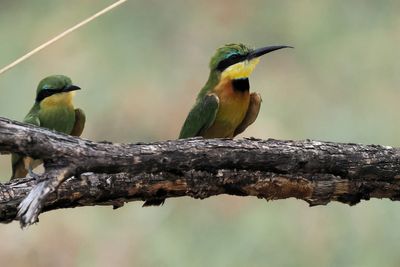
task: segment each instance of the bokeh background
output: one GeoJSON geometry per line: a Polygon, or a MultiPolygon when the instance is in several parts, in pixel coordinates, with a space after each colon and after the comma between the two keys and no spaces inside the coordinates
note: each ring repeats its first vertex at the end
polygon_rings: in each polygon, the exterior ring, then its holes
{"type": "MultiPolygon", "coordinates": [[[[0,76],[0,116],[21,120],[33,103],[36,86],[40,79],[51,74],[66,74],[84,89],[76,94],[76,105],[84,109],[88,119],[83,136],[88,139],[121,142],[156,141],[176,138],[183,122],[198,92],[208,77],[208,62],[217,47],[228,42],[243,42],[255,47],[277,44],[294,45],[295,50],[284,50],[264,56],[251,78],[252,89],[262,93],[263,103],[258,120],[243,135],[262,138],[295,139],[310,139],[400,146],[399,102],[400,96],[400,64],[398,48],[400,41],[400,1],[338,1],[334,0],[312,1],[221,0],[181,1],[130,0],[122,6],[77,31],[4,74],[0,76]]],[[[41,215],[39,224],[22,231],[17,223],[0,226],[0,266],[364,266],[400,266],[400,205],[387,200],[373,200],[361,203],[354,207],[333,203],[323,207],[309,208],[306,203],[293,199],[268,202],[254,198],[219,196],[201,201],[187,198],[170,199],[161,208],[142,208],[140,202],[130,203],[117,210],[107,207],[93,207],[54,211],[41,215]]],[[[102,0],[18,0],[0,0],[0,66],[5,65],[64,30],[113,2],[102,0]]],[[[5,182],[10,175],[9,155],[0,157],[0,178],[5,182]]]]}

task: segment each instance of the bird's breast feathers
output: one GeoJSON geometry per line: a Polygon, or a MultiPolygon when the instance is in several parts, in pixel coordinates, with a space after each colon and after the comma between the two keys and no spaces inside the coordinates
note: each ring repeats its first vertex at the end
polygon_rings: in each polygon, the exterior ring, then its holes
{"type": "Polygon", "coordinates": [[[223,78],[216,87],[214,91],[217,95],[219,99],[219,108],[215,120],[214,124],[207,130],[206,137],[232,137],[235,130],[238,126],[243,120],[246,114],[249,104],[250,96],[248,91],[238,91],[233,88],[232,80],[228,78],[223,78]]]}
{"type": "Polygon", "coordinates": [[[75,112],[74,107],[72,103],[72,95],[69,93],[62,93],[53,95],[44,99],[40,104],[39,118],[41,126],[47,128],[68,134],[71,132],[75,123],[75,112]]]}

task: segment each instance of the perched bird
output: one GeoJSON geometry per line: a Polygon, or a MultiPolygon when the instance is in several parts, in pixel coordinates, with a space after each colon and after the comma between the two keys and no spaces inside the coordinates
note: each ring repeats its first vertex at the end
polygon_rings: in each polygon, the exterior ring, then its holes
{"type": "MultiPolygon", "coordinates": [[[[75,136],[79,136],[82,134],[86,120],[84,112],[80,109],[75,109],[73,105],[73,97],[76,90],[80,90],[81,88],[73,84],[70,78],[63,75],[52,75],[41,80],[37,88],[35,103],[29,112],[25,117],[23,122],[46,128],[75,136]]],[[[31,176],[36,177],[32,170],[43,162],[39,159],[33,159],[29,157],[18,154],[12,154],[12,174],[11,179],[26,177],[29,172],[31,176]]]]}
{"type": "MultiPolygon", "coordinates": [[[[210,63],[210,72],[208,80],[198,95],[195,103],[188,115],[180,132],[179,139],[200,136],[207,138],[232,138],[241,133],[250,125],[255,121],[258,115],[261,103],[261,96],[257,93],[250,93],[249,77],[259,62],[259,57],[270,52],[284,48],[293,48],[289,46],[270,46],[257,49],[252,49],[242,44],[227,44],[217,49],[210,63]]],[[[153,199],[145,202],[144,206],[159,205],[163,203],[164,199],[153,199]]]]}
{"type": "Polygon", "coordinates": [[[219,48],[211,59],[210,66],[210,74],[207,82],[198,95],[195,104],[189,113],[180,132],[179,138],[187,138],[197,136],[201,136],[205,138],[232,138],[241,133],[251,124],[256,120],[260,108],[261,100],[261,96],[257,93],[250,93],[249,77],[259,62],[259,57],[270,52],[284,48],[292,48],[289,46],[269,46],[254,50],[242,44],[228,44],[219,48]]]}

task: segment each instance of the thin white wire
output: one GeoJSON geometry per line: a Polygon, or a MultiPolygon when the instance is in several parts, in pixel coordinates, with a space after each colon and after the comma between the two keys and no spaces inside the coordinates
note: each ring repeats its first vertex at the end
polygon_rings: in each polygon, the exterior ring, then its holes
{"type": "Polygon", "coordinates": [[[120,0],[102,10],[90,17],[70,28],[60,34],[48,41],[24,55],[8,65],[1,69],[0,70],[0,75],[5,72],[16,66],[18,64],[24,61],[48,46],[69,34],[70,33],[81,27],[100,16],[108,12],[118,6],[127,1],[128,0],[120,0]]]}

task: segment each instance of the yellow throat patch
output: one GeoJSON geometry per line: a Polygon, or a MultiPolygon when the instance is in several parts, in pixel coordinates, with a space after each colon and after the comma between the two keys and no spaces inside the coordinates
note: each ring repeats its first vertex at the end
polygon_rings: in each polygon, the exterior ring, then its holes
{"type": "Polygon", "coordinates": [[[47,97],[40,102],[40,106],[44,108],[49,108],[57,106],[73,106],[72,100],[73,102],[73,97],[75,94],[75,92],[73,91],[72,92],[58,93],[47,97]]]}
{"type": "Polygon", "coordinates": [[[235,64],[230,66],[223,71],[221,75],[221,79],[227,78],[232,79],[230,80],[248,78],[253,71],[260,60],[259,58],[255,58],[251,60],[250,61],[246,60],[235,64]]]}

